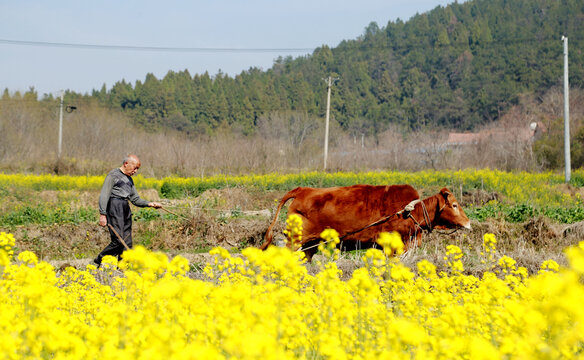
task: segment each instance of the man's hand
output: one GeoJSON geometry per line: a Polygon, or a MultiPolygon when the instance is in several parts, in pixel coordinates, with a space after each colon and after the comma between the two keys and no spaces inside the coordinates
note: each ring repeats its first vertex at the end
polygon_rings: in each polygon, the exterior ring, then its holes
{"type": "Polygon", "coordinates": [[[156,208],[157,209],[162,207],[162,204],[161,204],[157,202],[149,202],[148,205],[150,207],[156,208]]]}
{"type": "Polygon", "coordinates": [[[100,214],[99,223],[100,226],[105,227],[107,224],[107,220],[106,215],[100,214]]]}

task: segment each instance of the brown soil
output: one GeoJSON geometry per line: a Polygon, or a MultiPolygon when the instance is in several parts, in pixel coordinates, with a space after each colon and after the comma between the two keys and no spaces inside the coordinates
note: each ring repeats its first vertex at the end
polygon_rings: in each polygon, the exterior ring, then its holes
{"type": "Polygon", "coordinates": [[[472,205],[477,206],[482,206],[491,201],[497,201],[501,200],[501,195],[495,192],[489,192],[482,190],[473,190],[475,191],[463,192],[462,198],[458,200],[462,206],[468,206],[472,205]]]}
{"type": "Polygon", "coordinates": [[[564,184],[557,185],[558,189],[572,196],[578,194],[582,197],[584,197],[584,187],[576,187],[569,184],[562,183],[564,184]]]}
{"type": "MultiPolygon", "coordinates": [[[[246,190],[238,188],[230,188],[219,190],[210,190],[193,199],[181,200],[160,200],[156,191],[141,191],[139,195],[149,200],[160,201],[173,212],[182,216],[175,220],[134,221],[133,226],[134,243],[144,245],[153,250],[168,251],[172,253],[207,250],[218,245],[227,248],[240,248],[259,245],[263,240],[263,236],[272,217],[271,208],[274,204],[274,199],[280,199],[281,192],[262,192],[255,190],[246,190]]],[[[17,240],[16,245],[18,251],[30,250],[34,252],[42,259],[71,259],[95,256],[110,240],[108,231],[97,224],[98,217],[96,211],[96,221],[92,223],[19,226],[7,228],[0,226],[0,231],[12,233],[17,240]]],[[[55,205],[63,198],[75,198],[81,206],[96,206],[98,192],[78,192],[74,193],[53,191],[41,191],[38,196],[39,201],[55,205]]],[[[159,210],[161,214],[166,215],[163,211],[159,210]]]]}

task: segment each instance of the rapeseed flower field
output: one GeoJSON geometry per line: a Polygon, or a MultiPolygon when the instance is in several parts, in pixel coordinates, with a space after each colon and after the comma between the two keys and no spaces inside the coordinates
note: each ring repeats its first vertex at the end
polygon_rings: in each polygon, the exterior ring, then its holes
{"type": "MultiPolygon", "coordinates": [[[[440,187],[448,187],[456,193],[461,189],[466,190],[480,189],[488,191],[495,191],[503,195],[511,202],[538,205],[581,205],[581,199],[573,197],[557,189],[557,185],[561,184],[565,181],[561,174],[549,172],[544,173],[510,172],[487,169],[467,169],[455,171],[434,171],[430,170],[415,172],[393,171],[362,172],[358,173],[346,172],[327,173],[319,172],[306,172],[295,174],[282,174],[276,173],[257,175],[243,175],[239,176],[219,175],[186,178],[168,177],[161,179],[147,178],[140,175],[134,176],[137,189],[157,189],[166,197],[196,196],[208,189],[216,189],[235,186],[252,187],[268,190],[290,190],[298,186],[320,187],[343,186],[358,184],[384,185],[391,184],[410,184],[416,188],[440,187]]],[[[104,176],[70,176],[15,174],[0,174],[0,186],[25,188],[35,190],[99,190],[103,182],[104,176]]],[[[572,181],[575,186],[582,186],[584,182],[584,170],[575,170],[572,175],[572,181]]]]}
{"type": "MultiPolygon", "coordinates": [[[[584,202],[580,192],[575,190],[584,184],[584,170],[574,170],[570,188],[566,188],[562,174],[549,172],[543,173],[509,172],[487,169],[466,169],[455,171],[426,171],[412,172],[384,171],[352,173],[348,172],[325,173],[321,172],[308,172],[295,174],[225,175],[186,178],[168,177],[162,179],[148,178],[139,175],[135,175],[135,184],[139,190],[154,189],[165,199],[181,199],[197,197],[207,190],[235,187],[265,191],[288,191],[298,186],[320,187],[347,186],[357,184],[385,185],[390,184],[410,184],[420,191],[422,197],[430,196],[443,187],[448,187],[461,201],[464,193],[486,192],[496,194],[495,199],[488,202],[465,207],[465,212],[470,219],[482,222],[489,218],[500,219],[513,223],[518,223],[537,216],[544,216],[558,223],[570,224],[584,220],[584,202]]],[[[72,198],[63,195],[61,203],[48,206],[38,201],[37,193],[42,191],[81,192],[99,191],[103,182],[103,176],[69,176],[18,174],[0,174],[0,196],[0,222],[6,225],[17,226],[35,223],[46,224],[78,223],[92,220],[95,208],[76,206],[72,198]]],[[[138,218],[157,218],[158,214],[145,211],[138,218]]]]}
{"type": "MultiPolygon", "coordinates": [[[[173,258],[138,247],[126,253],[119,265],[113,257],[107,257],[99,270],[91,265],[81,271],[71,267],[59,271],[30,252],[13,253],[14,237],[6,232],[0,235],[0,356],[5,359],[326,359],[567,359],[584,358],[584,241],[565,250],[570,266],[561,269],[553,260],[544,262],[539,273],[530,275],[512,259],[497,251],[495,235],[485,233],[482,255],[486,271],[479,277],[465,274],[463,253],[455,246],[449,246],[443,260],[449,264],[448,271],[437,273],[435,264],[422,259],[414,271],[402,264],[394,254],[399,254],[403,245],[397,234],[385,234],[378,240],[384,251],[371,249],[364,254],[365,267],[355,270],[349,281],[342,281],[334,259],[336,232],[330,231],[322,237],[328,240],[321,250],[330,256],[319,264],[320,272],[310,276],[303,264],[302,253],[274,246],[263,252],[254,248],[243,249],[240,257],[220,248],[212,250],[215,259],[204,268],[204,279],[192,279],[187,260],[179,256],[173,258]]],[[[289,222],[290,235],[297,233],[300,225],[293,220],[289,222]]]]}

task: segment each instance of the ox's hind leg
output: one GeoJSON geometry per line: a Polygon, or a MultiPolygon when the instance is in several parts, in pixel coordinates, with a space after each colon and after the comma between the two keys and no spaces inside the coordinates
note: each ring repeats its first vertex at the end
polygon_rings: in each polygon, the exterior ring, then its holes
{"type": "Polygon", "coordinates": [[[303,236],[303,240],[301,248],[299,250],[303,251],[307,262],[311,262],[314,255],[317,253],[319,244],[322,240],[319,235],[311,234],[307,234],[303,236]]]}
{"type": "Polygon", "coordinates": [[[288,213],[290,217],[291,213],[299,216],[302,221],[302,235],[301,246],[299,250],[304,252],[306,261],[311,262],[312,258],[318,250],[318,245],[321,240],[320,235],[319,227],[312,222],[298,209],[292,207],[293,203],[288,213]]]}
{"type": "Polygon", "coordinates": [[[318,251],[318,247],[319,241],[317,240],[315,241],[310,241],[304,244],[301,249],[304,252],[306,261],[311,262],[313,257],[316,253],[318,251]]]}

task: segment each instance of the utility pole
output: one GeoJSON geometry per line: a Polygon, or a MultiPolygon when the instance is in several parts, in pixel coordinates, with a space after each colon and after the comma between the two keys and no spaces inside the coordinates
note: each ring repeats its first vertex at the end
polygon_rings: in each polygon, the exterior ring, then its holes
{"type": "Polygon", "coordinates": [[[59,120],[59,124],[58,145],[58,160],[59,162],[61,158],[62,144],[62,137],[63,117],[63,110],[64,96],[64,92],[65,91],[61,90],[60,97],[60,101],[59,120]]]}
{"type": "Polygon", "coordinates": [[[571,164],[570,149],[569,110],[569,90],[568,67],[568,36],[562,36],[564,53],[564,131],[564,144],[565,166],[565,182],[568,183],[571,178],[571,164]]]}
{"type": "MultiPolygon", "coordinates": [[[[59,174],[61,165],[62,142],[63,122],[63,118],[64,96],[64,92],[62,89],[60,92],[59,121],[59,125],[58,142],[58,154],[57,162],[55,170],[56,174],[59,174]]],[[[71,113],[78,108],[75,106],[68,105],[65,110],[69,113],[71,113]]]]}
{"type": "Polygon", "coordinates": [[[328,146],[329,123],[330,113],[330,105],[331,89],[334,79],[334,81],[338,80],[337,78],[333,79],[330,75],[325,81],[328,81],[327,92],[327,103],[326,114],[325,129],[324,152],[324,170],[328,169],[327,168],[328,146]]]}

